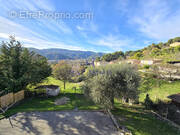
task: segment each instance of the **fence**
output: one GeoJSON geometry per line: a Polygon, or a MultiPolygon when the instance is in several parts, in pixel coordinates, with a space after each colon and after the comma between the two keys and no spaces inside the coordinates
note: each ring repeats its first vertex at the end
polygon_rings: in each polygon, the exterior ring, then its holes
{"type": "Polygon", "coordinates": [[[9,93],[5,95],[0,97],[0,107],[2,108],[7,106],[13,103],[15,103],[23,99],[24,99],[24,90],[22,90],[16,93],[9,93]]]}

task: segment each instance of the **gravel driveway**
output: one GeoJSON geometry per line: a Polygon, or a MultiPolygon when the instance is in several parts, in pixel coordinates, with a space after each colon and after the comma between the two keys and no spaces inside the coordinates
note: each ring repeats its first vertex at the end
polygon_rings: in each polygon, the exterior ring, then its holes
{"type": "Polygon", "coordinates": [[[100,112],[93,112],[77,111],[79,112],[73,111],[69,111],[65,112],[59,111],[61,112],[54,111],[56,112],[40,112],[20,113],[16,114],[11,117],[12,125],[13,123],[14,128],[12,128],[8,120],[6,119],[0,120],[0,135],[117,135],[119,134],[114,126],[110,117],[100,112]]]}

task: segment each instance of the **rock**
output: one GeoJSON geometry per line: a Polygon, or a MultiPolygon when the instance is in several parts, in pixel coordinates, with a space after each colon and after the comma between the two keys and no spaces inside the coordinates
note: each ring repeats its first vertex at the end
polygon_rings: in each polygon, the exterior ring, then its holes
{"type": "Polygon", "coordinates": [[[70,100],[70,99],[66,97],[61,97],[63,98],[57,99],[55,101],[55,105],[62,105],[67,104],[70,100]]]}

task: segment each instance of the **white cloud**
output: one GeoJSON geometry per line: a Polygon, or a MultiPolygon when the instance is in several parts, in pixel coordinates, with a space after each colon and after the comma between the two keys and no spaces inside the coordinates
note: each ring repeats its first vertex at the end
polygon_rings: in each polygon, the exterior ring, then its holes
{"type": "Polygon", "coordinates": [[[17,10],[29,10],[33,11],[41,9],[42,10],[51,11],[55,10],[55,9],[54,5],[51,4],[49,0],[44,1],[40,0],[12,0],[14,1],[10,0],[0,0],[0,3],[4,3],[2,4],[0,4],[0,7],[2,11],[1,12],[4,10],[4,11],[17,10]]]}
{"type": "MultiPolygon", "coordinates": [[[[77,44],[75,43],[69,44],[64,42],[60,39],[57,41],[51,41],[47,36],[43,36],[43,32],[40,36],[40,34],[33,31],[25,27],[10,20],[3,17],[0,17],[0,38],[4,40],[10,39],[9,38],[10,35],[15,35],[16,39],[23,43],[24,48],[25,47],[29,47],[42,48],[60,48],[76,50],[84,50],[83,48],[75,46],[73,46],[77,44]]],[[[52,30],[53,30],[54,27],[47,27],[52,30]]],[[[57,28],[58,31],[58,25],[56,28],[57,28]]],[[[56,26],[55,24],[53,25],[56,26]]]]}
{"type": "Polygon", "coordinates": [[[175,1],[159,0],[149,0],[143,1],[141,0],[140,3],[139,7],[137,9],[134,13],[134,14],[129,16],[129,23],[132,24],[138,25],[138,30],[143,33],[150,38],[158,40],[166,40],[180,35],[180,9],[177,9],[177,11],[174,7],[175,5],[175,1]]]}
{"type": "Polygon", "coordinates": [[[84,29],[84,28],[78,25],[76,27],[78,30],[83,31],[84,29]]]}
{"type": "Polygon", "coordinates": [[[59,20],[51,20],[53,19],[49,20],[39,19],[40,20],[36,20],[38,24],[39,25],[44,27],[44,29],[48,30],[48,29],[52,31],[57,33],[58,34],[62,34],[62,32],[65,34],[72,34],[73,32],[72,31],[63,21],[59,20]]]}
{"type": "Polygon", "coordinates": [[[15,35],[16,39],[22,42],[25,47],[46,48],[60,48],[76,50],[83,50],[83,48],[77,47],[72,44],[67,44],[63,39],[59,39],[58,35],[59,36],[61,36],[64,34],[72,34],[72,30],[61,20],[50,20],[38,19],[31,22],[31,20],[21,20],[15,19],[13,20],[8,18],[8,12],[12,10],[28,10],[33,11],[42,10],[51,11],[55,10],[55,8],[49,1],[31,0],[33,1],[25,0],[14,0],[13,2],[9,0],[4,1],[0,0],[0,3],[5,3],[0,5],[1,10],[0,19],[0,37],[3,41],[8,39],[10,35],[15,35]],[[55,36],[51,35],[53,34],[55,33],[55,36]],[[55,40],[53,42],[53,39],[57,39],[55,40]]]}
{"type": "Polygon", "coordinates": [[[10,20],[6,18],[0,16],[0,33],[2,33],[10,35],[14,35],[19,36],[23,35],[34,36],[38,38],[43,38],[41,35],[25,27],[10,20]]]}
{"type": "MultiPolygon", "coordinates": [[[[58,40],[58,42],[50,41],[46,40],[33,37],[31,38],[27,38],[23,37],[15,36],[16,40],[20,41],[24,47],[31,47],[35,48],[34,47],[38,49],[54,48],[60,48],[74,50],[88,51],[85,49],[80,47],[74,46],[73,47],[73,43],[71,44],[67,44],[63,42],[59,42],[58,40]]],[[[8,40],[10,35],[4,33],[0,33],[0,38],[6,40],[6,41],[8,40]]]]}
{"type": "Polygon", "coordinates": [[[81,26],[79,25],[76,26],[76,28],[80,31],[93,32],[97,32],[98,30],[98,25],[91,21],[91,22],[85,20],[85,22],[84,20],[81,26]]]}
{"type": "Polygon", "coordinates": [[[105,46],[113,50],[123,50],[124,47],[129,48],[137,48],[137,47],[133,45],[133,40],[127,38],[119,35],[108,34],[110,35],[104,35],[100,37],[102,38],[97,38],[96,40],[90,41],[89,42],[89,43],[100,46],[105,46]]]}
{"type": "Polygon", "coordinates": [[[86,49],[72,45],[73,44],[67,44],[63,42],[55,42],[51,41],[41,40],[36,39],[35,41],[33,40],[32,40],[29,42],[24,42],[24,47],[32,47],[36,46],[36,48],[40,49],[55,48],[68,49],[73,50],[77,50],[86,51],[86,49]]]}

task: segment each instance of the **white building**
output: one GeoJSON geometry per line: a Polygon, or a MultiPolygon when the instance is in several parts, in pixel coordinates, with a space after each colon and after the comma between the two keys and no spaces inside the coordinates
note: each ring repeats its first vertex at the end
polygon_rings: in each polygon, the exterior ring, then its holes
{"type": "Polygon", "coordinates": [[[175,47],[180,46],[180,42],[175,42],[171,44],[170,43],[170,47],[175,47]]]}
{"type": "Polygon", "coordinates": [[[163,61],[160,59],[157,59],[153,60],[141,60],[140,63],[144,65],[151,65],[161,63],[163,61]]]}
{"type": "Polygon", "coordinates": [[[100,61],[96,62],[95,60],[94,65],[98,67],[99,66],[104,66],[108,64],[108,62],[104,61],[100,61]]]}

